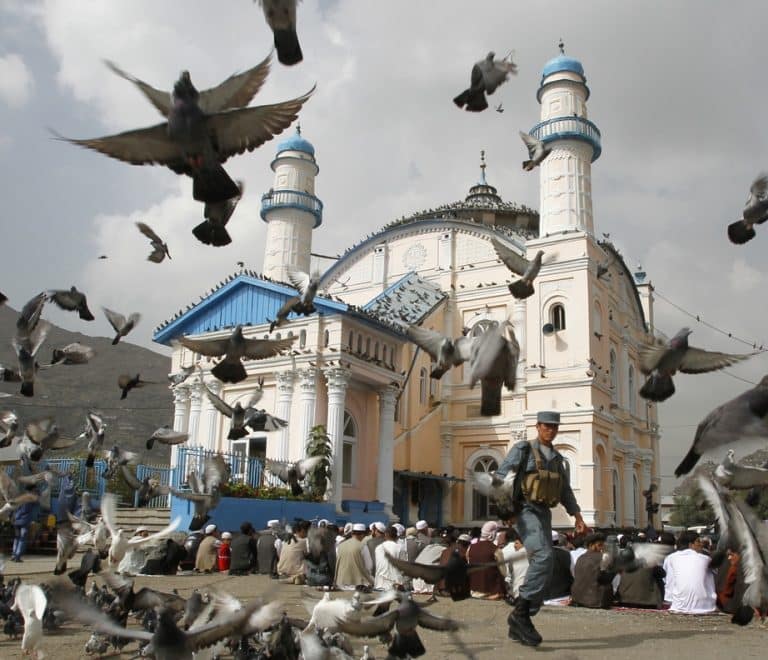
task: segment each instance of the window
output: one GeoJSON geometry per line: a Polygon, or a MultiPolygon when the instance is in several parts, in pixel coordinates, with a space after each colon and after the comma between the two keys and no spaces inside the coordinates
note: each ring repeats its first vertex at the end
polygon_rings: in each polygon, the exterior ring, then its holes
{"type": "Polygon", "coordinates": [[[592,320],[593,326],[593,332],[600,334],[602,333],[602,310],[599,302],[595,299],[593,309],[593,316],[592,320]]]}
{"type": "Polygon", "coordinates": [[[275,337],[276,340],[280,340],[281,338],[281,334],[282,333],[278,332],[275,337]]]}
{"type": "Polygon", "coordinates": [[[635,390],[635,373],[633,365],[630,365],[628,369],[628,387],[629,409],[632,414],[636,414],[636,398],[637,394],[635,390]]]}
{"type": "Polygon", "coordinates": [[[300,332],[299,338],[299,342],[300,348],[304,348],[306,345],[306,330],[302,329],[300,332]]]}
{"type": "Polygon", "coordinates": [[[370,337],[366,339],[366,346],[365,355],[368,357],[372,357],[371,354],[371,339],[370,337]]]}
{"type": "Polygon", "coordinates": [[[355,467],[357,456],[357,429],[355,421],[349,412],[345,411],[343,424],[342,483],[345,485],[353,485],[356,472],[355,467]]]}
{"type": "Polygon", "coordinates": [[[640,524],[640,492],[638,480],[636,474],[633,473],[633,500],[634,522],[635,526],[640,524]]]}
{"type": "Polygon", "coordinates": [[[550,321],[554,327],[555,332],[566,329],[566,323],[565,310],[563,304],[557,303],[551,307],[550,314],[550,321]]]}
{"type": "Polygon", "coordinates": [[[614,512],[614,523],[619,526],[620,520],[620,501],[619,497],[620,489],[620,485],[618,472],[614,468],[613,472],[612,491],[612,500],[614,512]]]}
{"type": "Polygon", "coordinates": [[[387,347],[388,346],[384,345],[382,347],[382,362],[386,363],[387,359],[387,347]]]}
{"type": "MultiPolygon", "coordinates": [[[[489,501],[488,497],[482,494],[473,488],[472,500],[472,516],[473,520],[481,520],[490,518],[499,514],[497,505],[489,501]]],[[[484,473],[493,472],[498,469],[498,462],[492,457],[482,457],[476,461],[472,469],[476,473],[484,473]]]]}
{"type": "Polygon", "coordinates": [[[329,347],[330,341],[330,337],[329,330],[326,329],[324,332],[324,347],[329,347]]]}
{"type": "Polygon", "coordinates": [[[611,399],[614,403],[618,401],[617,363],[617,358],[615,350],[613,348],[610,350],[609,361],[609,368],[611,395],[611,399]]]}
{"type": "MultiPolygon", "coordinates": [[[[438,379],[433,378],[429,377],[429,394],[431,398],[436,397],[437,393],[437,387],[439,382],[438,379]]],[[[436,368],[436,364],[431,362],[430,367],[430,373],[436,368]]]]}
{"type": "Polygon", "coordinates": [[[362,336],[358,334],[357,339],[357,353],[360,354],[362,353],[362,336]]]}
{"type": "Polygon", "coordinates": [[[354,337],[354,333],[350,330],[348,344],[348,348],[349,352],[353,352],[354,337]]]}
{"type": "Polygon", "coordinates": [[[419,373],[419,402],[425,405],[427,398],[427,387],[428,373],[426,368],[422,367],[419,373]]]}

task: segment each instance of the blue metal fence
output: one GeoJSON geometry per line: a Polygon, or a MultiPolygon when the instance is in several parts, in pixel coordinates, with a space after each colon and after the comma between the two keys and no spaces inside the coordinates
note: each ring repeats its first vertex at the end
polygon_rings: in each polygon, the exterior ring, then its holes
{"type": "MultiPolygon", "coordinates": [[[[166,465],[150,465],[138,464],[136,472],[136,477],[141,482],[146,478],[157,479],[161,485],[171,485],[173,469],[166,465]]],[[[162,495],[152,498],[145,506],[148,508],[161,508],[170,506],[170,494],[168,495],[162,495]]],[[[139,494],[137,490],[134,494],[133,506],[137,507],[139,494]]]]}
{"type": "Polygon", "coordinates": [[[184,489],[189,487],[187,481],[189,473],[194,470],[199,474],[202,474],[206,458],[218,455],[222,456],[231,469],[231,482],[242,483],[252,487],[258,487],[265,484],[277,486],[283,484],[275,477],[264,471],[264,463],[260,458],[246,456],[242,453],[216,452],[200,447],[178,446],[177,464],[173,471],[171,483],[174,487],[184,489]]]}

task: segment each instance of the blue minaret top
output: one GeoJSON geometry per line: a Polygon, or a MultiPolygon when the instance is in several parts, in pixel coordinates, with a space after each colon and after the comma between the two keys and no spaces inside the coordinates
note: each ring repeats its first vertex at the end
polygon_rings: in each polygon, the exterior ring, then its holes
{"type": "Polygon", "coordinates": [[[279,143],[277,149],[277,155],[285,151],[295,151],[302,152],[314,157],[315,153],[315,150],[313,145],[301,135],[301,129],[300,124],[297,124],[295,133],[279,143]]]}

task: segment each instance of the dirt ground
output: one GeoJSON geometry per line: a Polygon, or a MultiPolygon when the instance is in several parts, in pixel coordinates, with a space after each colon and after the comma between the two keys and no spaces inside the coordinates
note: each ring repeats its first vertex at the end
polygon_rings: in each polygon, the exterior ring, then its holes
{"type": "MultiPolygon", "coordinates": [[[[674,660],[718,658],[733,653],[740,658],[765,658],[768,629],[754,622],[745,628],[734,626],[725,615],[685,616],[656,612],[586,610],[580,608],[545,606],[534,621],[545,640],[538,649],[530,649],[508,639],[506,621],[511,608],[503,602],[472,600],[455,603],[443,598],[430,608],[434,613],[455,618],[467,625],[460,635],[468,651],[476,658],[528,658],[545,656],[553,660],[605,658],[607,653],[624,660],[633,658],[674,660]]],[[[215,586],[245,600],[258,595],[282,601],[290,615],[307,618],[307,613],[302,604],[304,587],[282,584],[263,576],[232,577],[214,574],[206,576],[136,577],[136,587],[147,586],[164,591],[178,590],[179,595],[188,596],[195,587],[215,586]]],[[[47,657],[59,659],[84,658],[83,647],[90,633],[79,624],[72,622],[45,637],[42,648],[47,657]]],[[[467,657],[447,635],[422,629],[421,635],[429,658],[467,657]]],[[[25,582],[40,583],[53,579],[50,563],[29,563],[6,565],[6,579],[20,573],[25,582]]],[[[0,658],[8,660],[22,657],[19,640],[10,640],[3,637],[0,641],[0,658]]],[[[370,652],[377,658],[386,658],[386,648],[376,640],[369,640],[370,652]]],[[[129,658],[135,655],[135,643],[125,647],[123,654],[108,656],[129,658]]],[[[355,648],[362,650],[362,640],[356,640],[355,648]]],[[[334,597],[347,597],[339,591],[334,597]]]]}

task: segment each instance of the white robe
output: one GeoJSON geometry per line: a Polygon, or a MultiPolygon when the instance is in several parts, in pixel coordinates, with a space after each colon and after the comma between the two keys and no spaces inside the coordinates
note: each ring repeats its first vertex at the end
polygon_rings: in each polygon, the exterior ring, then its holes
{"type": "Polygon", "coordinates": [[[397,542],[388,540],[380,544],[375,550],[375,560],[376,572],[374,578],[374,588],[385,590],[393,588],[395,584],[405,585],[405,579],[401,572],[390,563],[386,556],[388,554],[396,558],[406,560],[407,554],[404,547],[397,542]]]}
{"type": "Polygon", "coordinates": [[[663,567],[666,572],[665,585],[665,599],[671,603],[670,611],[689,614],[704,614],[716,611],[716,593],[713,572],[710,567],[710,557],[690,548],[672,553],[665,559],[663,567]]]}

